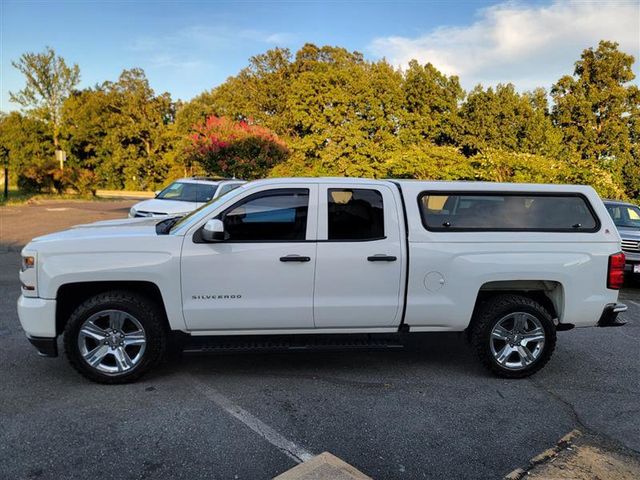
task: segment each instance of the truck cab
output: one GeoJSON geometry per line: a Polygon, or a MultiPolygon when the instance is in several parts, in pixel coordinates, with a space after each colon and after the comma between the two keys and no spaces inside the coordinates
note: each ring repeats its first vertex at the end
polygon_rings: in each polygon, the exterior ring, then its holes
{"type": "Polygon", "coordinates": [[[23,249],[22,294],[17,305],[25,333],[42,354],[57,355],[57,337],[63,335],[66,356],[80,373],[97,382],[116,383],[134,380],[158,362],[173,337],[190,340],[275,335],[293,337],[329,335],[405,335],[415,332],[464,331],[484,364],[500,376],[521,377],[534,373],[550,359],[558,331],[576,327],[621,325],[615,317],[627,307],[616,302],[624,260],[617,231],[597,194],[589,187],[567,186],[326,178],[257,180],[243,185],[182,218],[145,218],[97,222],[35,239],[23,249]]]}

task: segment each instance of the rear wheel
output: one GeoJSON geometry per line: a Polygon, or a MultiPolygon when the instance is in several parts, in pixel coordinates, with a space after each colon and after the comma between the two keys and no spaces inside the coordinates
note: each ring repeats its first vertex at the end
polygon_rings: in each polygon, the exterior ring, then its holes
{"type": "Polygon", "coordinates": [[[126,383],[138,378],[161,360],[166,346],[166,334],[161,314],[155,303],[144,297],[133,293],[121,291],[113,291],[100,294],[90,298],[81,304],[71,315],[65,328],[64,337],[65,352],[72,366],[83,375],[91,380],[102,383],[126,383]]]}
{"type": "Polygon", "coordinates": [[[529,376],[541,369],[550,359],[556,344],[556,331],[550,314],[543,306],[528,297],[517,295],[500,295],[490,299],[480,308],[471,331],[471,339],[474,350],[484,365],[497,375],[507,378],[520,378],[529,376]]]}

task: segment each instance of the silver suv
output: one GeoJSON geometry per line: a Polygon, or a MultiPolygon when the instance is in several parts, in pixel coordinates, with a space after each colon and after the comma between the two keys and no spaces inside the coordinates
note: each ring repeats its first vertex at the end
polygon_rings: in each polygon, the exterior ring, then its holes
{"type": "Polygon", "coordinates": [[[624,202],[612,200],[605,200],[604,203],[616,226],[622,239],[622,249],[626,257],[626,265],[625,270],[640,275],[640,209],[638,206],[624,202]]]}

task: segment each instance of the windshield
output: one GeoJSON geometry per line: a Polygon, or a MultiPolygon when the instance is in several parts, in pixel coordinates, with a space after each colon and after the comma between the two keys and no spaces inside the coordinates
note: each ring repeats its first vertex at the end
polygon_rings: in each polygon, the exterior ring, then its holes
{"type": "Polygon", "coordinates": [[[181,218],[171,227],[170,231],[174,232],[183,226],[192,223],[192,221],[198,221],[202,216],[206,215],[209,211],[214,210],[221,204],[243,192],[245,188],[239,187],[225,193],[215,198],[209,202],[193,211],[181,218]]]}
{"type": "Polygon", "coordinates": [[[640,229],[640,210],[637,206],[621,204],[608,204],[606,207],[614,222],[617,227],[634,228],[640,229]]]}
{"type": "Polygon", "coordinates": [[[201,203],[210,201],[214,196],[218,185],[212,184],[206,184],[186,182],[181,182],[177,181],[172,183],[158,194],[156,198],[166,200],[170,200],[201,203]]]}

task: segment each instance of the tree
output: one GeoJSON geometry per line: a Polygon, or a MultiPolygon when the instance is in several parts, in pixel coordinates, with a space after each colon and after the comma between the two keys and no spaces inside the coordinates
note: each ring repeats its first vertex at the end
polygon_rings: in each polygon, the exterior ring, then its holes
{"type": "MultiPolygon", "coordinates": [[[[636,77],[632,70],[634,57],[619,50],[617,43],[601,41],[596,49],[590,48],[583,51],[580,59],[576,62],[573,76],[563,76],[552,88],[551,93],[554,100],[553,117],[555,124],[562,129],[565,143],[570,146],[585,160],[590,160],[622,177],[624,171],[637,173],[639,161],[637,143],[638,116],[640,105],[640,95],[638,87],[629,83],[636,77]]],[[[630,178],[627,174],[623,180],[629,194],[635,197],[640,189],[640,181],[637,174],[633,174],[630,178]]]]}
{"type": "Polygon", "coordinates": [[[499,84],[495,89],[490,87],[485,90],[479,85],[469,94],[461,108],[460,115],[461,119],[460,146],[467,155],[473,155],[491,149],[500,149],[512,152],[521,152],[540,155],[558,156],[562,148],[561,135],[554,127],[548,114],[545,91],[541,90],[522,95],[517,92],[512,84],[499,84]]]}
{"type": "Polygon", "coordinates": [[[292,69],[291,88],[287,99],[292,121],[290,132],[293,157],[296,161],[305,163],[315,174],[378,177],[384,175],[390,153],[399,147],[397,133],[400,127],[400,116],[402,105],[401,74],[384,61],[374,63],[366,62],[361,54],[334,47],[318,47],[307,43],[297,54],[292,69]]]}
{"type": "Polygon", "coordinates": [[[404,100],[405,119],[402,136],[405,142],[412,142],[426,140],[439,145],[450,145],[455,143],[457,126],[459,122],[458,113],[459,104],[465,95],[456,76],[449,77],[441,73],[430,63],[421,66],[417,61],[412,60],[404,74],[402,85],[404,100]]]}
{"type": "Polygon", "coordinates": [[[11,174],[15,175],[31,163],[53,159],[53,143],[48,134],[47,125],[43,122],[14,111],[0,116],[0,145],[9,151],[9,169],[11,174]]]}
{"type": "Polygon", "coordinates": [[[246,179],[253,179],[266,176],[270,169],[288,157],[289,151],[284,142],[268,129],[242,121],[236,122],[225,117],[210,116],[203,125],[197,126],[191,138],[192,142],[186,154],[204,167],[207,173],[227,177],[236,177],[246,179]]]}
{"type": "Polygon", "coordinates": [[[437,146],[427,142],[422,142],[421,144],[411,145],[395,153],[390,160],[387,176],[394,178],[407,178],[429,180],[476,180],[476,174],[472,167],[471,160],[459,152],[455,147],[447,146],[437,146]]]}
{"type": "Polygon", "coordinates": [[[49,125],[55,150],[59,150],[59,138],[62,121],[61,111],[63,103],[79,82],[80,78],[80,71],[78,65],[68,66],[63,58],[57,55],[52,48],[48,47],[43,53],[24,53],[17,62],[11,64],[25,76],[26,84],[23,89],[15,93],[10,92],[10,100],[22,106],[33,118],[43,121],[49,125]]]}
{"type": "Polygon", "coordinates": [[[0,146],[8,149],[9,159],[9,180],[16,183],[25,190],[34,191],[52,190],[60,176],[53,155],[54,150],[52,140],[49,135],[49,131],[45,123],[37,119],[25,116],[18,112],[12,112],[8,114],[2,114],[0,121],[0,146]]]}
{"type": "Polygon", "coordinates": [[[71,96],[65,104],[64,111],[67,121],[64,131],[65,142],[71,154],[71,161],[78,165],[95,170],[102,185],[113,188],[152,189],[164,183],[172,166],[173,158],[169,155],[176,141],[174,133],[169,126],[175,122],[175,106],[168,93],[156,95],[149,85],[144,72],[140,69],[124,70],[116,82],[106,82],[92,89],[86,89],[71,96]]]}

